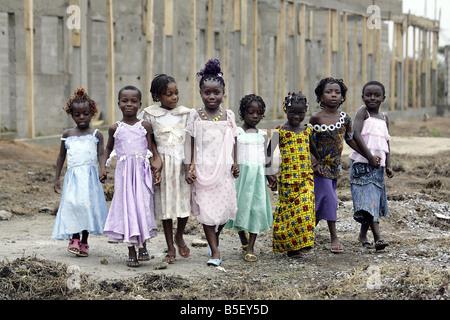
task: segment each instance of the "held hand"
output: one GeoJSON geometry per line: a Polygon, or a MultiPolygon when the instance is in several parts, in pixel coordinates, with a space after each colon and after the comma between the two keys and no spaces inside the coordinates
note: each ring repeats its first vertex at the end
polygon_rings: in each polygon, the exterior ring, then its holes
{"type": "Polygon", "coordinates": [[[99,176],[99,179],[102,184],[105,184],[107,179],[107,175],[109,174],[109,170],[108,172],[106,169],[104,171],[103,169],[99,176]]]}
{"type": "Polygon", "coordinates": [[[154,185],[156,186],[160,184],[162,180],[161,175],[159,172],[154,172],[153,175],[154,181],[154,185]]]}
{"type": "Polygon", "coordinates": [[[59,181],[55,181],[54,184],[54,192],[58,194],[61,194],[62,190],[61,189],[60,181],[58,180],[59,181]]]}
{"type": "Polygon", "coordinates": [[[188,184],[191,184],[195,182],[196,178],[195,167],[191,165],[189,171],[185,172],[185,179],[188,184]]]}
{"type": "Polygon", "coordinates": [[[386,168],[386,173],[388,178],[391,179],[394,177],[394,172],[391,168],[387,167],[386,168]]]}
{"type": "Polygon", "coordinates": [[[316,163],[312,165],[313,171],[314,173],[319,175],[323,175],[323,171],[322,167],[319,162],[316,162],[316,163]]]}
{"type": "Polygon", "coordinates": [[[161,157],[154,157],[150,158],[150,163],[152,171],[153,172],[155,173],[158,172],[160,173],[161,172],[163,167],[163,163],[161,157]]]}
{"type": "Polygon", "coordinates": [[[381,157],[377,155],[376,156],[372,156],[370,160],[369,158],[369,165],[375,168],[380,168],[381,164],[381,157]]]}
{"type": "Polygon", "coordinates": [[[236,180],[239,176],[240,172],[239,165],[235,163],[235,164],[232,165],[231,171],[233,175],[233,176],[236,180]]]}
{"type": "Polygon", "coordinates": [[[268,176],[267,177],[267,181],[268,179],[269,186],[272,191],[277,191],[277,179],[276,175],[270,175],[268,176]]]}

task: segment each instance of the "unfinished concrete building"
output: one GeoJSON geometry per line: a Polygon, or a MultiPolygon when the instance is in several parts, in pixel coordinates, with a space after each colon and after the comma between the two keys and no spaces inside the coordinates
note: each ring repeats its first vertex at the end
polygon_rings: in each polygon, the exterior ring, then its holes
{"type": "Polygon", "coordinates": [[[166,73],[176,78],[181,95],[180,104],[190,107],[200,107],[197,73],[209,58],[216,58],[221,61],[227,85],[225,107],[236,111],[240,100],[246,94],[255,93],[263,97],[268,107],[263,127],[271,128],[283,118],[281,103],[288,91],[301,91],[310,99],[311,112],[318,110],[313,89],[321,78],[331,76],[344,79],[349,89],[345,110],[352,115],[361,104],[361,90],[365,81],[379,80],[386,85],[387,99],[383,108],[407,118],[416,111],[433,106],[436,101],[436,60],[439,22],[402,14],[402,0],[319,0],[308,2],[297,0],[134,0],[127,1],[98,0],[6,0],[0,2],[0,120],[3,138],[29,138],[61,134],[62,130],[72,125],[72,121],[61,109],[77,87],[83,86],[102,109],[99,124],[107,125],[121,119],[120,111],[117,107],[117,93],[124,85],[135,85],[144,92],[143,105],[150,104],[149,85],[155,74],[166,73]],[[414,56],[410,57],[407,49],[413,46],[414,56]]]}

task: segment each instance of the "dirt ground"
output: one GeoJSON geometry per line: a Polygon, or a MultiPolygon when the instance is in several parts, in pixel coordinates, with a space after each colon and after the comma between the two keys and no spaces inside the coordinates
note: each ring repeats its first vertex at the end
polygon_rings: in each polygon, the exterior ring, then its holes
{"type": "MultiPolygon", "coordinates": [[[[450,118],[433,118],[428,120],[391,123],[392,160],[395,177],[387,182],[390,216],[381,221],[381,229],[384,239],[391,245],[379,252],[362,247],[358,241],[359,225],[352,218],[352,205],[349,182],[349,161],[344,161],[343,175],[338,184],[339,204],[337,230],[346,251],[340,254],[331,254],[329,233],[326,223],[319,223],[314,250],[298,259],[289,259],[284,255],[271,253],[271,232],[264,233],[257,238],[256,253],[260,261],[252,263],[244,262],[237,233],[224,231],[221,237],[222,268],[215,268],[205,265],[208,259],[206,247],[194,247],[192,243],[204,239],[202,228],[195,218],[191,218],[184,237],[191,248],[191,257],[185,260],[178,255],[175,264],[167,265],[161,262],[166,247],[162,230],[147,246],[153,258],[136,269],[126,267],[127,249],[123,244],[108,244],[106,236],[90,236],[91,255],[87,258],[78,258],[67,253],[67,243],[50,239],[60,197],[53,192],[53,183],[58,146],[45,147],[19,142],[0,140],[0,300],[56,299],[187,300],[317,300],[340,299],[397,300],[440,299],[447,300],[450,296],[450,190],[450,118]]],[[[110,198],[113,190],[113,179],[109,178],[105,188],[106,195],[110,198]]],[[[272,203],[275,207],[277,194],[273,194],[272,203]]],[[[347,147],[344,152],[347,160],[349,152],[347,147]]]]}

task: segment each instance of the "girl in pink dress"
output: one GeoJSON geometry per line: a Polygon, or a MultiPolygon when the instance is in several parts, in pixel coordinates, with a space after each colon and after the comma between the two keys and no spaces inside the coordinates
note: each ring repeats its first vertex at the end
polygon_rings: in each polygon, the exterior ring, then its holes
{"type": "Polygon", "coordinates": [[[350,179],[354,210],[354,219],[361,224],[359,240],[365,248],[374,248],[377,250],[382,250],[389,245],[382,239],[379,226],[380,217],[389,217],[388,205],[384,177],[384,170],[388,178],[392,178],[395,174],[391,168],[389,124],[387,114],[379,112],[380,107],[385,99],[385,90],[384,85],[376,81],[371,81],[364,86],[362,98],[365,105],[359,109],[356,115],[354,125],[355,137],[361,137],[364,143],[358,144],[362,152],[370,153],[379,159],[380,163],[380,167],[373,167],[369,165],[369,161],[359,153],[355,151],[351,154],[351,164],[350,179]],[[367,238],[367,233],[370,227],[374,236],[375,246],[367,238]]]}
{"type": "Polygon", "coordinates": [[[204,105],[201,109],[191,111],[186,130],[190,136],[191,147],[186,152],[186,159],[191,159],[191,165],[187,164],[185,171],[187,183],[192,184],[191,211],[203,225],[205,233],[210,249],[210,258],[207,264],[213,266],[220,266],[222,260],[218,246],[220,232],[228,220],[235,220],[237,209],[236,191],[234,179],[239,176],[239,167],[237,163],[235,150],[237,133],[234,113],[230,110],[223,110],[221,106],[225,92],[225,84],[223,79],[219,61],[214,59],[207,62],[205,69],[200,72],[200,92],[204,105]]]}
{"type": "MultiPolygon", "coordinates": [[[[158,156],[157,151],[153,148],[151,139],[152,127],[148,121],[140,121],[137,117],[137,113],[141,105],[141,93],[137,88],[129,86],[122,89],[119,94],[119,107],[123,114],[123,119],[110,127],[108,143],[105,152],[105,159],[110,163],[109,157],[117,156],[117,164],[115,172],[115,189],[104,231],[110,238],[109,242],[124,242],[128,244],[129,256],[127,267],[139,267],[139,261],[150,260],[145,244],[149,240],[156,236],[157,225],[155,216],[153,200],[153,179],[149,160],[153,155],[152,151],[158,156]],[[136,254],[135,246],[139,247],[139,255],[136,254]]],[[[158,172],[155,172],[155,184],[160,183],[160,178],[158,172]]]]}

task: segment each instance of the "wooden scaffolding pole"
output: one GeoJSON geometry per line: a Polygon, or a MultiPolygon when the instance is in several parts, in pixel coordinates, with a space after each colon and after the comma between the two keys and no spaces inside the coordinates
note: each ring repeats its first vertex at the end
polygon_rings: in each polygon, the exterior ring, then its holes
{"type": "Polygon", "coordinates": [[[253,9],[252,7],[253,12],[252,16],[253,22],[253,42],[252,46],[253,64],[253,76],[254,92],[257,96],[259,93],[258,68],[258,0],[253,0],[253,9]]]}
{"type": "Polygon", "coordinates": [[[116,111],[115,102],[115,66],[114,43],[114,27],[113,4],[113,0],[107,0],[107,13],[108,35],[108,95],[109,99],[108,112],[108,122],[110,126],[114,124],[115,120],[115,109],[116,111]]]}
{"type": "Polygon", "coordinates": [[[28,138],[33,139],[35,138],[34,108],[34,33],[33,29],[34,27],[33,4],[33,0],[24,0],[24,19],[26,35],[26,51],[27,87],[26,91],[27,99],[28,138]]]}
{"type": "Polygon", "coordinates": [[[417,98],[416,94],[417,82],[417,71],[416,50],[416,28],[414,25],[413,29],[412,52],[413,50],[412,63],[412,108],[416,110],[417,104],[417,98]]]}
{"type": "Polygon", "coordinates": [[[307,5],[303,4],[301,5],[301,9],[299,12],[299,21],[300,43],[300,90],[304,92],[305,92],[305,86],[306,68],[305,64],[306,58],[305,60],[306,44],[306,6],[307,5]]]}
{"type": "MultiPolygon", "coordinates": [[[[228,75],[229,61],[229,57],[230,29],[230,19],[232,11],[231,2],[231,0],[225,0],[225,6],[224,29],[224,34],[225,32],[224,41],[224,52],[223,65],[224,79],[225,83],[228,83],[228,75]]],[[[225,95],[223,104],[225,109],[229,109],[229,101],[228,96],[226,93],[225,95]]]]}
{"type": "Polygon", "coordinates": [[[409,38],[408,25],[406,19],[405,19],[403,23],[403,27],[404,31],[403,32],[405,36],[405,46],[404,65],[404,108],[406,111],[409,107],[409,55],[409,38]]]}
{"type": "MultiPolygon", "coordinates": [[[[148,91],[151,86],[151,83],[153,79],[153,74],[154,74],[153,70],[154,56],[153,52],[154,50],[154,38],[155,28],[153,18],[154,0],[147,0],[146,30],[147,53],[146,80],[146,87],[148,91]]],[[[152,98],[150,94],[147,94],[147,106],[150,106],[152,103],[152,98]]]]}
{"type": "Polygon", "coordinates": [[[390,109],[391,111],[395,110],[396,101],[395,98],[395,89],[396,85],[395,81],[396,77],[396,63],[397,45],[396,47],[397,41],[397,28],[396,23],[394,23],[393,32],[392,45],[391,60],[390,81],[390,109]]]}
{"type": "Polygon", "coordinates": [[[208,5],[208,13],[207,40],[207,59],[209,59],[213,58],[213,0],[209,0],[208,5]]]}
{"type": "Polygon", "coordinates": [[[327,11],[326,36],[326,77],[331,77],[331,40],[332,42],[331,36],[331,32],[332,16],[331,11],[329,8],[327,11]]]}
{"type": "Polygon", "coordinates": [[[196,42],[197,37],[196,14],[196,0],[191,0],[191,62],[190,60],[191,66],[191,107],[195,109],[196,103],[196,98],[197,94],[195,77],[196,73],[196,52],[197,40],[196,42]]]}
{"type": "MultiPolygon", "coordinates": [[[[348,25],[347,12],[343,12],[343,18],[342,16],[343,24],[343,44],[344,74],[344,83],[349,84],[349,80],[348,51],[348,29],[347,31],[348,25]]],[[[349,105],[346,101],[345,106],[346,113],[349,113],[349,105]]]]}

